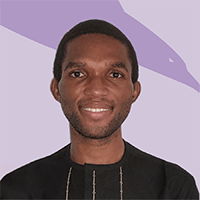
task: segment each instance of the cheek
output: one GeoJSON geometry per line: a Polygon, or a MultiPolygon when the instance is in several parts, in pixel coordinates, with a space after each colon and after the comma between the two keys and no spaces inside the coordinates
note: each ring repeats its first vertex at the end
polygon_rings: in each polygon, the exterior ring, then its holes
{"type": "Polygon", "coordinates": [[[127,85],[127,86],[119,90],[118,91],[116,94],[116,104],[120,106],[118,106],[118,111],[128,114],[126,113],[129,113],[131,105],[132,105],[133,95],[133,91],[131,86],[129,85],[127,85]]]}
{"type": "Polygon", "coordinates": [[[122,101],[132,98],[133,94],[133,86],[132,88],[131,84],[127,84],[120,87],[121,86],[119,86],[115,93],[119,100],[122,101]]]}
{"type": "Polygon", "coordinates": [[[68,113],[77,112],[78,106],[77,108],[78,102],[79,98],[80,100],[81,93],[80,89],[78,87],[74,87],[72,84],[67,84],[63,82],[60,86],[60,97],[61,105],[65,113],[68,113]],[[68,87],[66,86],[68,85],[68,87]]]}
{"type": "Polygon", "coordinates": [[[65,81],[62,81],[59,86],[60,96],[61,94],[62,98],[70,100],[70,99],[73,100],[76,95],[77,91],[73,86],[65,81]]]}

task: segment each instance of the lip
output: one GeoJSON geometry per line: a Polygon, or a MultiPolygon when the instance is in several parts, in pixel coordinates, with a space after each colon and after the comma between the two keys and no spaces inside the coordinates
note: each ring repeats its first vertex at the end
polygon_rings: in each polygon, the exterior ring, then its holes
{"type": "Polygon", "coordinates": [[[84,116],[96,121],[99,120],[106,120],[111,114],[113,110],[113,107],[106,105],[92,104],[94,105],[86,105],[79,107],[80,109],[81,114],[84,115],[84,116]]]}
{"type": "Polygon", "coordinates": [[[87,111],[90,112],[97,112],[95,113],[103,112],[107,112],[108,110],[109,109],[101,108],[82,108],[82,109],[87,111]]]}
{"type": "Polygon", "coordinates": [[[110,108],[109,110],[108,108],[107,111],[103,111],[93,112],[88,110],[82,109],[81,110],[82,115],[86,115],[85,116],[90,118],[91,119],[96,121],[99,120],[106,120],[109,115],[111,112],[110,108]]]}

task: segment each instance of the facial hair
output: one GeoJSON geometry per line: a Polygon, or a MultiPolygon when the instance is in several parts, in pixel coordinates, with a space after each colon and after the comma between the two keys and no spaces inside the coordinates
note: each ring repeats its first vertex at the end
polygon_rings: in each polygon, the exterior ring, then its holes
{"type": "Polygon", "coordinates": [[[121,125],[128,115],[129,114],[132,102],[132,98],[128,99],[127,99],[121,103],[120,107],[121,107],[119,111],[116,115],[106,126],[102,127],[103,126],[94,125],[88,128],[84,127],[84,126],[81,122],[80,117],[79,117],[77,112],[71,110],[72,106],[68,101],[61,97],[61,106],[64,113],[70,124],[76,131],[78,133],[85,138],[98,140],[99,139],[104,139],[109,137],[115,133],[121,126],[121,125]]]}

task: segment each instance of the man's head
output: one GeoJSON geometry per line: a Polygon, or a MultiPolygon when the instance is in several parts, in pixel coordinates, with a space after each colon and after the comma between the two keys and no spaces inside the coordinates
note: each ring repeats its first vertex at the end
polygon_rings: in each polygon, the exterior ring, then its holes
{"type": "Polygon", "coordinates": [[[140,92],[140,85],[137,81],[138,71],[137,61],[134,50],[129,49],[131,44],[126,43],[127,38],[116,28],[106,22],[104,22],[97,20],[91,20],[78,25],[69,31],[62,39],[57,52],[54,67],[54,78],[51,85],[51,89],[54,96],[61,104],[64,113],[70,123],[71,129],[86,138],[95,139],[100,139],[109,137],[116,131],[120,132],[121,125],[129,113],[131,105],[137,98],[140,92]],[[61,69],[59,73],[58,68],[59,64],[61,69]],[[106,27],[102,28],[103,23],[106,27]],[[132,54],[133,58],[130,57],[132,54]],[[117,36],[120,40],[116,38],[117,36]]]}
{"type": "Polygon", "coordinates": [[[112,37],[118,40],[127,47],[129,59],[130,59],[132,67],[132,82],[134,83],[137,81],[138,77],[138,64],[136,54],[133,47],[131,43],[125,35],[117,28],[111,24],[105,21],[101,20],[93,19],[95,20],[88,20],[80,23],[75,26],[69,31],[64,35],[58,47],[54,63],[54,70],[53,68],[54,77],[58,82],[60,81],[62,72],[61,68],[63,60],[67,55],[67,49],[66,47],[69,42],[78,37],[82,35],[95,33],[104,34],[112,37]]]}

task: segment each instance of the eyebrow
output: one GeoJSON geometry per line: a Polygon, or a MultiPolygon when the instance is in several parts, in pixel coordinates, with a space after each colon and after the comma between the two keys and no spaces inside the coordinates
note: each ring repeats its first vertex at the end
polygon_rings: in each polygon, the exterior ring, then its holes
{"type": "Polygon", "coordinates": [[[69,68],[82,67],[84,66],[84,63],[80,62],[69,62],[64,69],[64,71],[68,69],[69,68]]]}
{"type": "MultiPolygon", "coordinates": [[[[68,68],[72,68],[79,67],[79,68],[84,66],[85,64],[81,62],[69,62],[64,69],[64,71],[68,69],[68,68]]],[[[123,62],[113,62],[115,63],[111,62],[113,63],[109,63],[109,65],[115,68],[121,68],[127,71],[128,73],[128,70],[126,66],[123,62]]]]}
{"type": "Polygon", "coordinates": [[[116,63],[111,63],[112,67],[114,67],[121,68],[127,71],[128,73],[128,70],[126,66],[123,62],[114,62],[116,63]]]}

